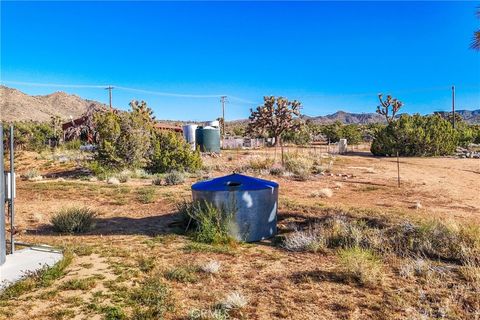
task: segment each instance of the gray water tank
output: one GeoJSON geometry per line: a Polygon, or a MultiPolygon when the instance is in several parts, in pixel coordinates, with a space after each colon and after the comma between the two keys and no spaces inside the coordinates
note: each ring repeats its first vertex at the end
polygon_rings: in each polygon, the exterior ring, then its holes
{"type": "Polygon", "coordinates": [[[211,152],[220,153],[220,129],[215,127],[207,126],[209,127],[198,127],[196,130],[196,143],[199,148],[201,152],[211,152]]]}
{"type": "Polygon", "coordinates": [[[192,187],[193,201],[206,201],[212,203],[220,210],[226,210],[232,214],[232,222],[230,228],[230,235],[239,241],[252,242],[269,238],[276,234],[277,230],[278,188],[278,184],[274,182],[243,175],[239,174],[233,174],[222,177],[195,183],[192,187]]]}
{"type": "Polygon", "coordinates": [[[196,147],[196,130],[198,126],[199,125],[192,124],[188,124],[190,125],[184,125],[183,128],[183,136],[187,143],[189,143],[193,151],[196,147]]]}

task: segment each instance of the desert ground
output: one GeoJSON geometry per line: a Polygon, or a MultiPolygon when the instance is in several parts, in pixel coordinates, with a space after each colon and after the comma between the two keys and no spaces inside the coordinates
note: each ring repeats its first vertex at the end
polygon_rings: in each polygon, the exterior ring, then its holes
{"type": "Polygon", "coordinates": [[[291,232],[291,223],[303,224],[339,212],[357,217],[419,222],[433,220],[480,227],[480,159],[447,158],[400,158],[401,186],[397,186],[397,158],[378,158],[361,148],[344,155],[328,155],[323,148],[309,149],[290,147],[286,152],[319,159],[329,167],[324,173],[312,175],[302,182],[291,176],[272,176],[268,169],[247,170],[252,159],[274,158],[277,166],[280,161],[280,150],[269,149],[224,151],[220,157],[203,156],[204,171],[190,175],[183,184],[171,186],[153,185],[150,178],[132,178],[124,183],[113,185],[91,178],[82,167],[82,160],[29,152],[19,152],[17,156],[17,172],[22,175],[32,169],[38,170],[44,178],[38,181],[18,180],[17,185],[16,214],[17,241],[58,246],[71,253],[71,261],[62,275],[47,285],[35,285],[26,292],[4,296],[0,304],[0,319],[129,319],[135,306],[126,296],[153,276],[168,288],[169,296],[164,319],[221,319],[220,315],[211,314],[214,307],[232,291],[240,292],[249,300],[244,308],[221,316],[225,318],[248,319],[427,319],[431,318],[480,319],[480,282],[462,280],[451,262],[430,259],[432,273],[427,277],[401,277],[396,266],[403,264],[404,257],[384,256],[381,282],[373,286],[366,286],[343,279],[338,255],[333,251],[311,252],[292,252],[277,244],[277,238],[256,243],[221,246],[201,244],[192,240],[178,223],[177,204],[184,199],[191,199],[191,184],[202,179],[220,176],[237,171],[278,182],[280,187],[278,222],[280,236],[291,232]],[[50,218],[61,209],[74,206],[86,206],[99,213],[95,228],[83,235],[63,235],[53,232],[50,226],[50,218]],[[221,263],[218,273],[199,272],[199,267],[213,260],[221,263]],[[332,192],[326,196],[318,192],[327,188],[332,192]]]}

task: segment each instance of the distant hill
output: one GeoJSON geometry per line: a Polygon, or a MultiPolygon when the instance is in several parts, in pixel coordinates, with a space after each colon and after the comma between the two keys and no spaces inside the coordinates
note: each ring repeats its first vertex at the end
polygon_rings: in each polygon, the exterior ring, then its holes
{"type": "Polygon", "coordinates": [[[64,92],[56,92],[48,95],[30,96],[16,89],[0,86],[0,121],[20,121],[31,120],[43,122],[44,121],[49,121],[51,116],[57,115],[66,121],[71,116],[74,118],[81,116],[91,104],[102,106],[106,106],[99,102],[81,98],[75,95],[71,95],[64,92]]]}
{"type": "Polygon", "coordinates": [[[386,122],[384,118],[380,115],[376,113],[350,113],[342,111],[338,111],[329,115],[312,117],[304,116],[305,119],[309,119],[315,123],[324,124],[335,123],[333,122],[339,121],[345,124],[358,124],[381,123],[386,122]]]}
{"type": "MultiPolygon", "coordinates": [[[[476,110],[460,110],[456,111],[467,123],[474,124],[480,124],[480,109],[476,110]]],[[[438,111],[440,112],[435,112],[439,114],[445,114],[449,112],[442,111],[438,111]]]]}

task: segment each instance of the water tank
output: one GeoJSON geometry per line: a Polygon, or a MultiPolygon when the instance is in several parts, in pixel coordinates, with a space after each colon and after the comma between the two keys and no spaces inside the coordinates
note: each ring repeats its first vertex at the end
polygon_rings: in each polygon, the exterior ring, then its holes
{"type": "Polygon", "coordinates": [[[209,126],[219,128],[220,126],[220,122],[217,120],[213,120],[215,121],[209,121],[205,123],[205,126],[209,126]]]}
{"type": "Polygon", "coordinates": [[[202,200],[207,201],[215,205],[218,209],[227,211],[232,214],[230,228],[230,234],[239,241],[252,242],[272,237],[277,231],[278,188],[278,184],[274,182],[243,175],[239,174],[234,174],[195,183],[192,187],[192,193],[194,201],[202,200]]]}
{"type": "Polygon", "coordinates": [[[219,128],[207,126],[208,127],[198,127],[196,130],[196,142],[202,152],[211,152],[220,153],[220,130],[219,128]]]}
{"type": "Polygon", "coordinates": [[[347,139],[340,139],[338,145],[339,150],[339,154],[345,154],[347,151],[347,139]]]}
{"type": "Polygon", "coordinates": [[[198,126],[199,125],[192,124],[188,124],[190,125],[184,125],[183,128],[183,135],[185,140],[191,145],[193,151],[196,147],[195,143],[196,141],[196,130],[198,126]]]}

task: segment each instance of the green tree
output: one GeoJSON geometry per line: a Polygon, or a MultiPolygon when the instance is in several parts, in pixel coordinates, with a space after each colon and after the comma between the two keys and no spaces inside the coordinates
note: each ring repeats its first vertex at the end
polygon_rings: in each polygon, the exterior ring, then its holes
{"type": "Polygon", "coordinates": [[[350,125],[346,125],[341,128],[341,137],[347,139],[348,144],[355,145],[357,145],[362,142],[362,133],[359,125],[353,124],[348,124],[350,125]]]}
{"type": "Polygon", "coordinates": [[[149,158],[149,162],[148,169],[153,173],[162,173],[174,170],[179,171],[194,171],[200,169],[202,164],[200,153],[197,151],[193,151],[188,143],[186,143],[184,139],[174,132],[166,131],[159,131],[154,134],[152,146],[153,146],[153,150],[149,158]]]}
{"type": "Polygon", "coordinates": [[[374,155],[385,156],[394,156],[398,150],[399,155],[406,156],[438,156],[452,154],[455,150],[459,142],[459,133],[453,128],[452,124],[438,115],[433,115],[423,116],[416,114],[412,116],[404,114],[396,121],[391,122],[385,127],[377,131],[371,147],[371,151],[374,155]]]}

